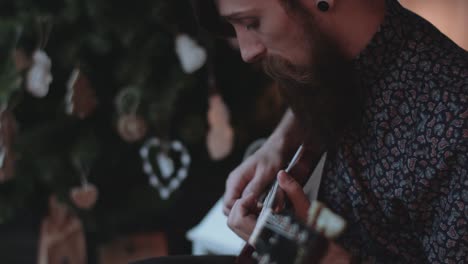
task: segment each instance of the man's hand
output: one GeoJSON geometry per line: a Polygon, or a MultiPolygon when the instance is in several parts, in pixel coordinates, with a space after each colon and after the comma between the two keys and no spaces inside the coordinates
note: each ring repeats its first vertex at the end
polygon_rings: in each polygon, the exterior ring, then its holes
{"type": "Polygon", "coordinates": [[[283,164],[282,158],[279,151],[271,141],[267,141],[260,149],[246,160],[230,174],[226,182],[226,187],[224,197],[224,204],[223,211],[225,215],[230,215],[231,210],[238,199],[246,195],[252,195],[254,199],[258,199],[261,194],[265,189],[273,180],[277,172],[283,164]]]}
{"type": "Polygon", "coordinates": [[[279,187],[285,192],[286,196],[290,201],[293,207],[295,215],[306,224],[307,218],[308,210],[310,206],[310,202],[307,197],[303,190],[302,186],[293,178],[284,171],[280,171],[278,174],[279,187]]]}
{"type": "MultiPolygon", "coordinates": [[[[255,197],[252,193],[236,200],[228,217],[228,226],[239,236],[247,242],[255,227],[259,211],[255,197]]],[[[280,171],[277,176],[280,188],[284,191],[284,195],[290,200],[296,216],[305,223],[307,219],[308,210],[310,206],[310,202],[307,197],[300,184],[293,178],[284,171],[280,171]]],[[[328,249],[320,263],[326,264],[331,263],[335,263],[339,264],[350,263],[351,259],[351,255],[334,242],[329,241],[328,249]]]]}
{"type": "MultiPolygon", "coordinates": [[[[228,216],[228,225],[238,236],[247,241],[254,229],[260,210],[257,206],[257,200],[255,195],[252,193],[236,200],[228,216]]],[[[297,181],[283,171],[280,171],[277,175],[280,187],[285,191],[286,196],[290,199],[296,214],[299,218],[305,222],[307,215],[307,211],[310,205],[310,203],[302,188],[297,181]]]]}
{"type": "MultiPolygon", "coordinates": [[[[278,175],[278,179],[280,187],[291,202],[294,209],[295,215],[305,223],[306,223],[307,219],[308,210],[310,206],[310,203],[302,188],[297,181],[296,181],[289,175],[282,170],[278,175]]],[[[326,253],[319,263],[324,264],[346,264],[351,263],[351,255],[346,251],[338,245],[332,241],[328,241],[328,248],[326,253]]]]}
{"type": "MultiPolygon", "coordinates": [[[[226,183],[226,187],[224,197],[224,204],[223,211],[225,215],[229,215],[234,204],[239,198],[252,193],[257,200],[261,194],[272,181],[277,173],[286,163],[292,156],[303,140],[303,131],[300,127],[291,110],[288,110],[279,125],[261,148],[244,162],[230,174],[226,183]]],[[[308,151],[303,156],[306,156],[299,163],[294,170],[293,175],[304,179],[310,172],[310,167],[313,157],[307,155],[308,151]]]]}
{"type": "Polygon", "coordinates": [[[239,236],[246,241],[248,240],[255,227],[259,210],[257,206],[257,202],[254,195],[250,194],[240,199],[236,200],[229,215],[228,220],[228,226],[239,236]]]}

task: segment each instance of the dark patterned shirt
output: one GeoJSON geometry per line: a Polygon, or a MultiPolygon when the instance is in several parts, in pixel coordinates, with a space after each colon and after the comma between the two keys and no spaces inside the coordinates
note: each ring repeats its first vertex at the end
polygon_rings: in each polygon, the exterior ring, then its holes
{"type": "Polygon", "coordinates": [[[383,24],[369,45],[355,61],[360,78],[369,95],[360,128],[346,133],[340,140],[336,149],[329,152],[318,197],[348,221],[347,231],[339,242],[364,263],[468,263],[468,130],[467,126],[468,110],[467,104],[468,86],[468,53],[456,45],[426,21],[402,7],[397,1],[387,1],[387,13],[383,24]]]}

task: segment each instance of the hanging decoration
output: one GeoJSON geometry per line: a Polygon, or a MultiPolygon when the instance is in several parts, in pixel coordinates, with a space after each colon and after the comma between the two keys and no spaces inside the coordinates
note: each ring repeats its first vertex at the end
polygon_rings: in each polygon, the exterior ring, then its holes
{"type": "Polygon", "coordinates": [[[26,90],[34,96],[39,98],[43,98],[47,95],[49,91],[49,87],[53,79],[51,72],[52,63],[51,60],[44,50],[45,46],[46,46],[51,29],[51,24],[44,18],[40,18],[38,21],[38,26],[40,30],[40,37],[39,46],[34,52],[32,56],[32,62],[26,76],[26,90]]]}
{"type": "Polygon", "coordinates": [[[191,74],[203,67],[206,62],[207,58],[207,53],[205,49],[196,43],[196,41],[186,34],[177,34],[175,42],[175,50],[181,64],[183,71],[188,74],[191,74]]]}
{"type": "Polygon", "coordinates": [[[13,55],[15,63],[15,67],[18,72],[22,72],[22,71],[31,67],[32,63],[33,63],[32,58],[29,57],[24,50],[25,49],[16,48],[13,55]]]}
{"type": "Polygon", "coordinates": [[[41,223],[38,256],[37,264],[56,264],[67,263],[86,264],[87,260],[86,243],[83,226],[79,218],[71,212],[67,205],[57,200],[56,195],[51,195],[49,198],[49,211],[41,223]]]}
{"type": "Polygon", "coordinates": [[[91,209],[95,204],[98,198],[99,193],[97,187],[93,184],[88,181],[87,176],[88,178],[89,168],[83,165],[82,161],[75,161],[75,166],[80,170],[80,175],[81,185],[77,187],[73,187],[70,191],[70,198],[77,207],[81,209],[91,209]]]}
{"type": "Polygon", "coordinates": [[[157,138],[152,138],[145,142],[145,143],[140,150],[140,155],[143,161],[143,171],[149,176],[149,184],[153,187],[158,190],[161,199],[165,200],[169,199],[171,194],[178,189],[187,176],[189,168],[191,162],[191,158],[188,151],[180,141],[173,141],[171,142],[163,141],[157,138]]]}
{"type": "Polygon", "coordinates": [[[229,123],[229,112],[226,105],[224,103],[222,98],[219,94],[215,94],[210,97],[209,102],[208,121],[210,129],[207,135],[207,144],[208,150],[210,155],[213,160],[220,160],[224,158],[230,154],[232,150],[233,146],[234,138],[234,133],[232,128],[229,123]]]}
{"type": "Polygon", "coordinates": [[[147,132],[148,128],[146,121],[142,117],[137,114],[137,112],[141,99],[140,91],[134,87],[128,87],[130,88],[123,89],[116,98],[115,102],[117,109],[119,115],[117,123],[117,130],[121,138],[130,143],[138,141],[144,138],[147,132]]]}
{"type": "Polygon", "coordinates": [[[43,50],[36,50],[33,55],[32,60],[33,60],[32,65],[27,74],[26,81],[26,88],[33,96],[41,98],[46,96],[49,90],[49,86],[53,79],[51,72],[51,60],[43,50]]]}
{"type": "Polygon", "coordinates": [[[8,181],[14,177],[14,173],[15,159],[14,152],[12,147],[17,130],[17,126],[15,118],[13,114],[8,110],[3,110],[0,115],[0,183],[8,181]]]}
{"type": "Polygon", "coordinates": [[[71,199],[78,208],[85,209],[90,209],[93,207],[97,200],[98,196],[98,190],[94,184],[87,182],[81,184],[81,186],[72,188],[70,193],[71,199]]]}
{"type": "Polygon", "coordinates": [[[209,99],[209,109],[207,115],[207,120],[209,125],[209,129],[206,140],[208,150],[210,157],[214,160],[221,160],[228,156],[232,151],[234,143],[234,132],[230,124],[230,114],[228,108],[224,102],[222,96],[217,91],[214,76],[214,74],[211,74],[209,82],[210,88],[212,92],[209,99]]]}
{"type": "Polygon", "coordinates": [[[67,114],[76,116],[80,119],[84,119],[91,115],[95,110],[98,104],[95,92],[91,85],[90,81],[85,74],[81,72],[80,68],[75,68],[72,72],[70,77],[67,83],[67,92],[65,97],[66,105],[66,110],[67,114]]]}

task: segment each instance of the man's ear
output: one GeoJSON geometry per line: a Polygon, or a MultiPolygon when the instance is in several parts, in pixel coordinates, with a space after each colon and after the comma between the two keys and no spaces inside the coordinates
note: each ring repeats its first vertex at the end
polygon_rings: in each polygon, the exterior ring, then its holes
{"type": "Polygon", "coordinates": [[[333,8],[334,4],[334,0],[315,0],[317,9],[321,11],[322,12],[326,12],[333,8]]]}
{"type": "MultiPolygon", "coordinates": [[[[322,15],[327,12],[333,8],[335,4],[335,0],[294,0],[300,2],[300,8],[305,8],[307,12],[315,16],[322,15]]],[[[295,1],[293,0],[288,0],[291,1],[295,1]]]]}

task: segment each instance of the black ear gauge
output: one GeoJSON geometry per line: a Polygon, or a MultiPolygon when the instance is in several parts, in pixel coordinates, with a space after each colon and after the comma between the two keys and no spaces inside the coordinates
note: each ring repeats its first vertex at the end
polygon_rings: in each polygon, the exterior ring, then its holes
{"type": "Polygon", "coordinates": [[[325,12],[329,10],[330,6],[331,5],[327,2],[329,1],[327,1],[322,0],[317,2],[317,7],[320,11],[325,12]]]}

